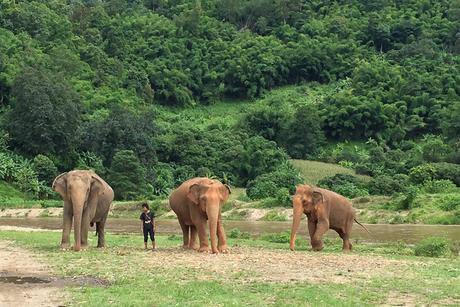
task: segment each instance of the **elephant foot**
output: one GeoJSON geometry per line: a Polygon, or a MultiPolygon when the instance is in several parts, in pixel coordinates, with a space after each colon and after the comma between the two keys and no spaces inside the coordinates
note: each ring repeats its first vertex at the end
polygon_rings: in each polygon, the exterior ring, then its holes
{"type": "Polygon", "coordinates": [[[317,246],[313,246],[313,251],[318,251],[318,252],[322,250],[323,250],[324,246],[322,243],[321,245],[317,246]]]}
{"type": "Polygon", "coordinates": [[[219,246],[218,249],[219,252],[222,253],[228,253],[229,251],[227,246],[225,245],[221,246],[219,246]]]}
{"type": "Polygon", "coordinates": [[[107,246],[104,244],[99,244],[98,243],[97,248],[104,248],[107,246]]]}
{"type": "Polygon", "coordinates": [[[60,249],[63,250],[68,250],[70,247],[69,243],[61,243],[60,245],[60,249]]]}
{"type": "Polygon", "coordinates": [[[198,252],[203,253],[207,253],[209,252],[209,248],[206,246],[202,246],[204,247],[200,247],[198,250],[198,252]]]}

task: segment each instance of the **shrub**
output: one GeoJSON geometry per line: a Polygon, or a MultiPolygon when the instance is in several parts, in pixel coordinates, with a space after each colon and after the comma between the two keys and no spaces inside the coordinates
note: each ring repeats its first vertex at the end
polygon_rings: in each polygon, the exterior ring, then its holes
{"type": "Polygon", "coordinates": [[[423,184],[425,181],[429,181],[434,179],[436,171],[435,167],[431,164],[424,164],[415,167],[411,169],[409,173],[410,179],[413,183],[418,184],[423,184]]]}
{"type": "Polygon", "coordinates": [[[410,186],[407,190],[404,197],[397,203],[397,209],[400,210],[408,210],[414,207],[414,202],[416,198],[419,191],[416,187],[410,186]]]}
{"type": "Polygon", "coordinates": [[[456,184],[458,186],[460,186],[460,165],[458,164],[449,163],[445,162],[442,162],[438,163],[433,163],[429,164],[435,169],[434,179],[445,179],[450,180],[456,184]]]}
{"type": "Polygon", "coordinates": [[[238,228],[235,228],[231,229],[228,236],[229,238],[240,239],[250,239],[251,237],[250,233],[248,232],[243,232],[238,229],[238,228]]]}
{"type": "Polygon", "coordinates": [[[285,231],[285,232],[278,233],[268,234],[262,236],[261,239],[269,242],[278,243],[289,243],[290,241],[290,233],[289,231],[285,231]]]}
{"type": "Polygon", "coordinates": [[[445,179],[441,180],[435,180],[425,181],[422,187],[422,191],[426,193],[436,194],[439,193],[445,193],[454,192],[458,189],[456,185],[450,180],[446,180],[445,179]]]}
{"type": "Polygon", "coordinates": [[[280,197],[285,204],[286,198],[286,190],[290,193],[294,193],[296,185],[302,181],[298,172],[289,164],[285,164],[285,165],[275,171],[258,176],[255,180],[250,181],[247,186],[247,195],[252,199],[260,199],[270,197],[280,197]],[[279,190],[284,188],[285,190],[281,191],[279,190]]]}
{"type": "Polygon", "coordinates": [[[79,153],[79,156],[77,162],[76,168],[79,169],[88,170],[92,170],[98,174],[99,176],[103,177],[106,175],[107,171],[103,164],[103,159],[94,153],[90,152],[82,152],[84,153],[79,153]]]}
{"type": "Polygon", "coordinates": [[[447,195],[442,198],[441,199],[438,204],[441,209],[445,211],[453,211],[460,207],[460,194],[457,194],[453,195],[447,195]]]}
{"type": "Polygon", "coordinates": [[[58,171],[57,168],[52,160],[46,156],[41,154],[39,154],[34,158],[33,163],[33,167],[36,173],[38,178],[41,181],[43,181],[50,186],[54,178],[58,175],[58,171]]]}
{"type": "Polygon", "coordinates": [[[338,174],[324,178],[318,182],[318,186],[331,190],[344,196],[351,198],[370,195],[369,194],[366,187],[366,183],[362,180],[355,176],[348,174],[338,174]]]}
{"type": "Polygon", "coordinates": [[[285,215],[280,212],[276,211],[277,210],[274,210],[270,211],[264,216],[263,216],[262,220],[267,221],[286,221],[287,219],[285,215]]]}
{"type": "Polygon", "coordinates": [[[280,206],[289,208],[292,207],[292,202],[290,193],[288,189],[286,188],[280,188],[276,193],[276,199],[280,206]]]}
{"type": "Polygon", "coordinates": [[[394,176],[383,175],[379,176],[372,179],[372,180],[369,184],[369,193],[376,195],[388,195],[390,196],[396,193],[402,192],[406,190],[409,178],[407,175],[402,174],[398,174],[394,176]]]}
{"type": "Polygon", "coordinates": [[[442,238],[433,237],[429,237],[416,244],[414,251],[416,256],[439,257],[446,256],[450,256],[450,244],[449,240],[442,238]]]}
{"type": "Polygon", "coordinates": [[[141,164],[138,158],[132,150],[121,150],[115,154],[109,172],[108,181],[114,190],[116,199],[124,199],[122,200],[134,199],[146,192],[147,188],[145,180],[146,171],[141,164]]]}

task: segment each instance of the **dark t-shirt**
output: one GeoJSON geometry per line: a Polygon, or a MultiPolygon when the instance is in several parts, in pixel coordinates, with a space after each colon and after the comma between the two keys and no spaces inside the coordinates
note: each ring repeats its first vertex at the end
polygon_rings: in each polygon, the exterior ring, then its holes
{"type": "Polygon", "coordinates": [[[140,215],[140,219],[141,221],[142,219],[144,228],[149,228],[153,226],[154,215],[151,211],[147,213],[142,212],[142,214],[140,215]]]}

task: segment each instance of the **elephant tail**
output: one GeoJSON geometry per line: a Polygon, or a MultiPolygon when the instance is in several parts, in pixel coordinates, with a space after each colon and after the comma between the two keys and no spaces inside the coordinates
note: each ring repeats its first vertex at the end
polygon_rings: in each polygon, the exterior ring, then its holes
{"type": "Polygon", "coordinates": [[[365,229],[368,234],[371,234],[368,229],[355,218],[354,217],[354,221],[363,228],[365,229]]]}

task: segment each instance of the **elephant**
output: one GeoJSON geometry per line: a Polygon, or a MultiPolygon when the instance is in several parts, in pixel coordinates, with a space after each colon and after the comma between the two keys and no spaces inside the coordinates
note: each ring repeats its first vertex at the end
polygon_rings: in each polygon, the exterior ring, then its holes
{"type": "Polygon", "coordinates": [[[293,218],[290,241],[290,249],[294,251],[296,236],[300,224],[302,213],[306,214],[308,221],[308,229],[311,241],[311,245],[314,251],[321,251],[324,246],[322,240],[322,236],[330,229],[335,230],[343,240],[343,252],[349,252],[353,249],[350,240],[353,222],[356,222],[368,232],[367,228],[357,221],[355,216],[355,212],[349,200],[343,196],[331,191],[324,189],[310,186],[305,184],[296,186],[296,192],[292,199],[293,207],[293,218]]]}
{"type": "Polygon", "coordinates": [[[74,170],[58,175],[52,183],[52,189],[61,195],[64,201],[63,224],[63,231],[62,235],[61,248],[65,249],[69,248],[69,237],[72,226],[72,218],[74,223],[74,250],[78,251],[82,248],[87,248],[88,231],[90,226],[93,226],[96,222],[96,232],[98,236],[98,242],[97,247],[105,247],[105,236],[104,229],[109,210],[114,197],[114,193],[112,189],[105,181],[92,171],[84,170],[74,170]]]}
{"type": "Polygon", "coordinates": [[[209,221],[209,228],[212,253],[224,253],[228,252],[225,233],[222,222],[221,215],[221,210],[222,206],[227,200],[231,192],[230,187],[217,180],[212,180],[205,177],[199,177],[190,179],[181,184],[177,189],[173,191],[169,198],[170,207],[176,214],[183,233],[183,247],[187,249],[195,249],[196,234],[198,233],[199,241],[200,245],[198,249],[199,252],[209,252],[206,230],[207,221],[209,221]]]}

